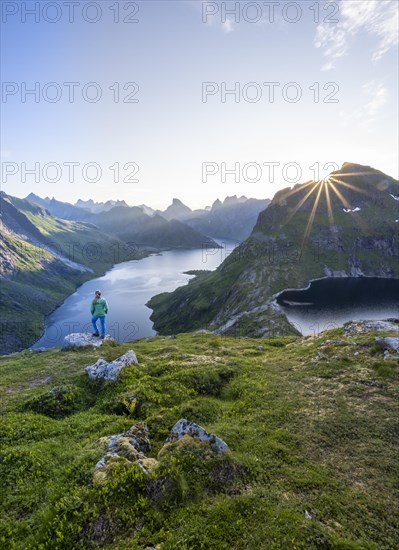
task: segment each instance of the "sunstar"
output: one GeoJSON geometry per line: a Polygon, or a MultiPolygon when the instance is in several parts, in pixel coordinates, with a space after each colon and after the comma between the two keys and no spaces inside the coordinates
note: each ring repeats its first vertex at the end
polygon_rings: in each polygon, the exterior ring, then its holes
{"type": "MultiPolygon", "coordinates": [[[[328,218],[330,227],[334,226],[334,216],[332,207],[330,190],[334,193],[341,203],[346,214],[360,211],[360,207],[353,208],[343,194],[346,188],[359,193],[368,194],[368,192],[344,181],[339,176],[347,178],[348,177],[372,175],[372,172],[353,172],[349,174],[336,173],[316,182],[312,181],[291,190],[284,194],[282,198],[283,201],[290,196],[302,190],[307,187],[310,187],[304,197],[302,197],[292,210],[288,217],[287,222],[291,220],[292,218],[311,196],[316,191],[315,199],[312,207],[304,234],[301,248],[303,249],[310,234],[320,201],[323,192],[324,192],[326,201],[328,218]]],[[[365,223],[356,218],[356,222],[360,225],[365,223]]]]}

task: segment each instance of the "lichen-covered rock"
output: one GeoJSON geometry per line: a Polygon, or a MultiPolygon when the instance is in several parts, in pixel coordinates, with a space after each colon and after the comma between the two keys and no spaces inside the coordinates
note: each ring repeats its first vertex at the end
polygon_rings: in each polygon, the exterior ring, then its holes
{"type": "Polygon", "coordinates": [[[129,350],[128,352],[111,362],[108,362],[103,359],[99,359],[95,364],[88,366],[84,369],[90,379],[101,379],[109,381],[115,381],[119,373],[122,368],[134,364],[139,364],[136,355],[133,350],[129,350]]]}
{"type": "Polygon", "coordinates": [[[174,425],[170,432],[166,442],[172,442],[188,434],[192,437],[209,443],[216,449],[218,453],[223,453],[229,451],[228,445],[220,438],[208,432],[202,427],[195,423],[182,418],[174,425]]]}
{"type": "Polygon", "coordinates": [[[139,422],[124,432],[124,433],[101,437],[96,445],[104,449],[112,450],[116,449],[121,439],[128,440],[131,446],[137,451],[141,453],[147,452],[151,450],[151,445],[148,436],[148,430],[147,425],[143,422],[139,422]]]}
{"type": "Polygon", "coordinates": [[[97,337],[93,336],[89,333],[72,333],[64,337],[62,347],[63,349],[75,347],[92,346],[97,347],[101,346],[104,341],[113,341],[115,340],[108,335],[105,335],[104,339],[97,337]]]}
{"type": "Polygon", "coordinates": [[[145,423],[139,422],[131,427],[124,433],[101,437],[96,445],[107,452],[97,463],[94,471],[103,470],[103,474],[96,476],[97,482],[105,479],[109,463],[114,464],[115,460],[122,459],[129,464],[136,462],[145,473],[150,473],[157,467],[158,463],[155,459],[147,458],[144,453],[151,450],[151,445],[148,436],[148,429],[145,423]]]}
{"type": "Polygon", "coordinates": [[[146,453],[151,450],[151,444],[148,435],[148,429],[145,423],[139,422],[133,426],[125,432],[126,437],[128,437],[130,442],[135,448],[138,452],[146,453]]]}
{"type": "Polygon", "coordinates": [[[137,450],[132,444],[128,437],[122,436],[124,437],[119,438],[113,447],[112,447],[118,455],[123,457],[127,459],[131,462],[144,458],[144,454],[137,450]]]}

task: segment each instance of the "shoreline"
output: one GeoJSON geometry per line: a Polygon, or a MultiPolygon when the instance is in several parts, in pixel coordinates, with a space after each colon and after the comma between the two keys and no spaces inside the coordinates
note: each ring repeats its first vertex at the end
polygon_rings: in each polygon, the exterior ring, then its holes
{"type": "Polygon", "coordinates": [[[51,315],[60,307],[64,304],[67,299],[71,296],[82,286],[88,282],[98,278],[102,277],[116,266],[125,263],[133,261],[139,261],[148,257],[154,254],[162,252],[163,250],[153,251],[144,253],[145,248],[143,251],[144,254],[138,259],[132,259],[114,263],[103,271],[96,273],[92,272],[93,276],[84,281],[74,285],[74,291],[68,294],[61,300],[47,313],[43,317],[41,324],[41,331],[40,336],[36,338],[27,346],[23,348],[0,354],[0,357],[4,357],[10,355],[14,353],[19,353],[25,351],[31,350],[34,345],[44,336],[45,332],[45,326],[47,318],[51,315]]]}
{"type": "MultiPolygon", "coordinates": [[[[162,255],[164,252],[177,251],[201,250],[201,247],[171,247],[159,249],[151,248],[147,247],[140,251],[141,253],[140,258],[136,259],[133,258],[119,262],[113,263],[112,265],[84,281],[77,284],[72,292],[68,294],[53,307],[49,312],[45,314],[42,320],[40,335],[37,337],[26,346],[18,350],[13,350],[9,352],[3,353],[0,356],[1,357],[20,352],[30,350],[35,346],[46,333],[46,323],[49,317],[60,307],[65,303],[65,301],[81,288],[85,284],[96,279],[104,276],[111,271],[117,266],[119,266],[125,263],[138,262],[149,257],[162,255]]],[[[215,241],[218,249],[224,249],[224,245],[215,241]]]]}

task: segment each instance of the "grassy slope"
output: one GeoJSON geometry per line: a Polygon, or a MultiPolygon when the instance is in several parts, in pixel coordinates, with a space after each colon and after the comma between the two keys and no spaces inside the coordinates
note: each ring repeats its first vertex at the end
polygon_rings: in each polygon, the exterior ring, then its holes
{"type": "Polygon", "coordinates": [[[328,548],[373,550],[396,548],[398,534],[396,485],[398,473],[398,361],[384,359],[374,344],[374,333],[347,338],[339,328],[315,338],[236,339],[207,334],[180,334],[173,340],[157,337],[123,345],[105,344],[102,350],[24,352],[0,359],[1,423],[0,478],[3,483],[3,517],[0,524],[0,545],[6,549],[135,549],[161,544],[162,550],[189,549],[299,549],[328,548]],[[99,437],[121,432],[140,419],[147,422],[153,447],[151,455],[156,457],[170,428],[181,417],[196,421],[228,442],[234,459],[242,465],[239,476],[222,483],[213,477],[209,485],[209,472],[192,452],[174,455],[162,467],[162,475],[174,481],[160,501],[151,501],[146,478],[136,465],[119,468],[103,486],[93,483],[93,466],[104,453],[95,445],[99,437]],[[139,365],[125,369],[120,380],[102,387],[87,380],[82,369],[101,355],[109,361],[132,347],[137,353],[139,365]],[[26,404],[59,385],[67,385],[72,398],[58,418],[26,410],[26,404]],[[306,520],[305,509],[314,517],[306,520]]]}

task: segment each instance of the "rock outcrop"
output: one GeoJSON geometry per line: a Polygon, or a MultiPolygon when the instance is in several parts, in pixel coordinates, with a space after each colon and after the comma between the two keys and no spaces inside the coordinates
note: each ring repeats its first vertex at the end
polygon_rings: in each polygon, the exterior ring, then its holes
{"type": "Polygon", "coordinates": [[[91,346],[97,347],[101,346],[104,341],[113,341],[110,335],[105,335],[104,340],[89,333],[72,333],[66,336],[65,336],[62,347],[65,348],[91,346]]]}
{"type": "Polygon", "coordinates": [[[196,423],[181,418],[172,428],[163,446],[159,452],[157,459],[146,456],[151,450],[151,444],[149,438],[147,425],[143,422],[138,422],[125,432],[100,438],[97,444],[106,453],[98,461],[94,468],[94,479],[99,483],[105,480],[109,471],[118,463],[132,464],[136,463],[145,474],[149,474],[158,468],[161,461],[173,451],[177,441],[188,442],[196,440],[195,445],[207,445],[212,456],[216,457],[229,451],[228,445],[220,438],[208,432],[196,423]]]}
{"type": "Polygon", "coordinates": [[[375,338],[376,344],[384,350],[384,359],[399,359],[399,337],[387,337],[383,338],[375,338]],[[396,352],[396,356],[391,353],[391,350],[393,350],[396,352]]]}
{"type": "Polygon", "coordinates": [[[399,323],[389,320],[355,320],[344,324],[344,334],[349,335],[354,335],[367,332],[374,331],[399,331],[399,323]]]}
{"type": "Polygon", "coordinates": [[[172,442],[182,438],[186,435],[189,435],[196,439],[210,443],[213,448],[216,449],[219,454],[229,451],[228,445],[220,438],[208,432],[202,427],[195,423],[182,418],[174,425],[170,432],[166,441],[168,442],[172,442]]]}
{"type": "Polygon", "coordinates": [[[158,461],[152,458],[146,457],[144,453],[151,451],[151,445],[148,436],[148,429],[145,423],[139,422],[123,433],[103,437],[99,440],[97,445],[105,451],[107,451],[105,455],[96,463],[94,470],[95,470],[94,479],[101,482],[105,479],[109,470],[115,463],[122,462],[127,464],[136,462],[143,472],[148,474],[151,471],[158,465],[158,461]]]}
{"type": "Polygon", "coordinates": [[[91,380],[98,379],[102,379],[108,381],[112,381],[116,380],[122,368],[135,364],[139,364],[135,353],[133,350],[129,350],[128,352],[111,362],[108,362],[103,359],[99,359],[92,365],[86,367],[85,370],[91,380]]]}
{"type": "Polygon", "coordinates": [[[393,349],[397,352],[399,352],[399,337],[386,337],[384,338],[378,338],[376,339],[376,343],[378,344],[384,349],[392,348],[393,349]]]}

